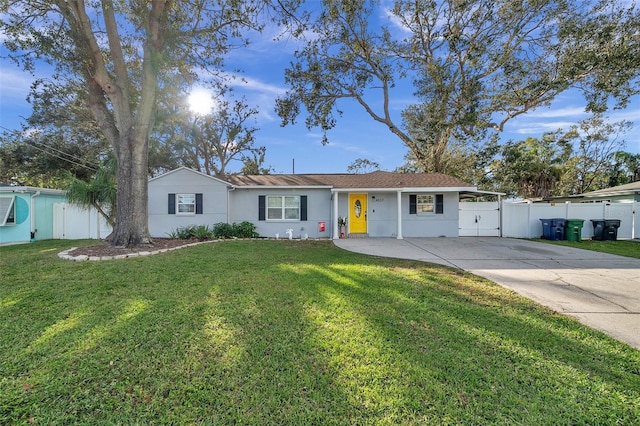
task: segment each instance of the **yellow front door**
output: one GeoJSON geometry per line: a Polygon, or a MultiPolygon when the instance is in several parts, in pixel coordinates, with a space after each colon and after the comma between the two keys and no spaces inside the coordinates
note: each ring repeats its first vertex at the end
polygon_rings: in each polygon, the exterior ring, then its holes
{"type": "Polygon", "coordinates": [[[367,198],[366,194],[349,194],[349,233],[367,233],[367,198]]]}

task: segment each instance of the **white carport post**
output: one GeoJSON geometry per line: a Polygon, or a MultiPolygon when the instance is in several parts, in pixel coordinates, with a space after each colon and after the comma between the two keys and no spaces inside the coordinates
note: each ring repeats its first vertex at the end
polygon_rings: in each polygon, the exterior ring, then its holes
{"type": "Polygon", "coordinates": [[[402,196],[401,198],[402,191],[398,190],[397,193],[397,239],[403,239],[402,230],[402,196]]]}
{"type": "Polygon", "coordinates": [[[338,192],[334,192],[332,193],[333,197],[333,218],[332,222],[333,234],[332,238],[334,239],[338,239],[339,237],[338,220],[338,202],[339,194],[338,192]]]}

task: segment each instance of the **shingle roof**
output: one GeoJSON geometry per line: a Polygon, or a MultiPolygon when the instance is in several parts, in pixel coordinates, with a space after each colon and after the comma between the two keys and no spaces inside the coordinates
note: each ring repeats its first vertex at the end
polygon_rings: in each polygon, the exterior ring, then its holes
{"type": "Polygon", "coordinates": [[[291,174],[269,175],[253,175],[245,176],[237,175],[227,176],[225,180],[235,186],[327,186],[338,189],[361,188],[392,188],[455,187],[474,188],[472,185],[453,177],[438,173],[397,173],[382,171],[376,171],[371,173],[361,174],[291,174]]]}

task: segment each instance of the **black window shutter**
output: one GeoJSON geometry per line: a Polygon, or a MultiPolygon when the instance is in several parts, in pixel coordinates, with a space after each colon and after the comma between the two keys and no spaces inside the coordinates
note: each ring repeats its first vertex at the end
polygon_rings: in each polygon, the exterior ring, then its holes
{"type": "Polygon", "coordinates": [[[300,204],[301,208],[300,213],[300,220],[303,221],[307,221],[307,196],[305,195],[300,197],[300,204]]]}
{"type": "Polygon", "coordinates": [[[410,194],[409,197],[409,214],[417,214],[417,195],[413,194],[410,194]]]}
{"type": "Polygon", "coordinates": [[[176,204],[175,198],[176,194],[175,193],[172,193],[168,194],[168,214],[175,214],[176,204]]]}
{"type": "Polygon", "coordinates": [[[196,214],[203,214],[203,194],[201,193],[196,193],[196,214]]]}
{"type": "Polygon", "coordinates": [[[266,203],[266,198],[264,195],[260,195],[259,198],[259,209],[258,216],[259,216],[258,220],[263,221],[266,219],[266,211],[265,207],[266,203]]]}
{"type": "Polygon", "coordinates": [[[436,214],[443,214],[443,194],[436,194],[435,199],[436,200],[435,211],[436,214]]]}

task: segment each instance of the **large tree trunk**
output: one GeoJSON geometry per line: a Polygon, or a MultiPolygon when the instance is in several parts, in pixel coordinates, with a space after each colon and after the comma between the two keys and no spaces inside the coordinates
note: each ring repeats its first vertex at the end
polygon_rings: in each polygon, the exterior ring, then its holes
{"type": "Polygon", "coordinates": [[[148,139],[137,139],[133,137],[120,141],[121,146],[118,150],[117,207],[117,220],[110,244],[116,246],[126,246],[151,243],[148,227],[148,178],[147,174],[148,152],[148,139]]]}

